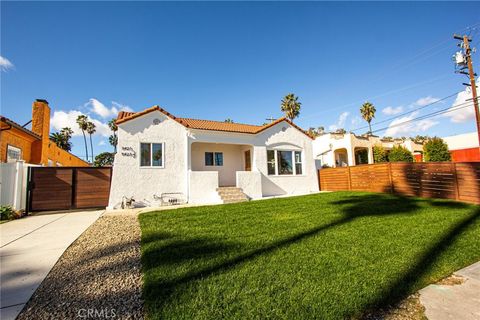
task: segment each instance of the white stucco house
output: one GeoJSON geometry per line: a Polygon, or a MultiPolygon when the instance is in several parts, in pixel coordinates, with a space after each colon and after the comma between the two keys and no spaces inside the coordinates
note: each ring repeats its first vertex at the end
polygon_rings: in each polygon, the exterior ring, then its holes
{"type": "Polygon", "coordinates": [[[222,203],[225,197],[237,190],[251,199],[273,196],[295,194],[304,194],[318,191],[318,182],[312,150],[312,138],[304,131],[286,118],[281,118],[267,125],[262,126],[175,117],[157,105],[140,112],[120,112],[116,122],[118,126],[118,143],[114,163],[109,204],[109,208],[117,207],[122,201],[123,197],[134,197],[136,202],[153,203],[165,194],[175,194],[181,196],[187,203],[222,203]]]}
{"type": "Polygon", "coordinates": [[[423,150],[423,145],[408,138],[404,140],[402,139],[385,139],[375,136],[358,136],[352,133],[325,133],[315,138],[313,142],[313,155],[318,169],[324,166],[334,167],[351,166],[362,164],[370,164],[374,163],[373,154],[373,146],[380,145],[388,150],[392,149],[394,145],[400,145],[408,149],[416,158],[421,157],[423,150]]]}

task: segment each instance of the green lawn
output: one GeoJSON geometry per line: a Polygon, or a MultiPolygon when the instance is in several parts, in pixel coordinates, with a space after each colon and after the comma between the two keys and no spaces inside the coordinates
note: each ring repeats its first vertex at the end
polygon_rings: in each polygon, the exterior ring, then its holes
{"type": "Polygon", "coordinates": [[[140,214],[142,233],[142,259],[144,278],[144,298],[148,318],[177,319],[312,319],[340,319],[360,316],[366,311],[395,302],[409,294],[467,265],[480,260],[480,207],[447,201],[398,197],[385,194],[338,192],[225,205],[188,208],[140,214]]]}

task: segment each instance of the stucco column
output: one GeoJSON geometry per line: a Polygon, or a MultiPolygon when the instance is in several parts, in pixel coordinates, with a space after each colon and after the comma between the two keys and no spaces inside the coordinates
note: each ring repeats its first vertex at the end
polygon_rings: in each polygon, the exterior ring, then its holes
{"type": "Polygon", "coordinates": [[[349,166],[353,166],[355,165],[354,152],[353,148],[348,148],[347,151],[348,164],[349,166]]]}
{"type": "Polygon", "coordinates": [[[373,148],[374,147],[369,147],[368,150],[368,164],[372,164],[374,163],[373,148]]]}

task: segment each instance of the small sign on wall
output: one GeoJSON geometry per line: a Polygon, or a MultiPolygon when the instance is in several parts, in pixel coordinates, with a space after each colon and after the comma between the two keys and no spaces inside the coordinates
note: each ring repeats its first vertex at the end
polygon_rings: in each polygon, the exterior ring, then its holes
{"type": "Polygon", "coordinates": [[[123,156],[136,158],[136,154],[135,150],[131,147],[126,147],[122,146],[122,150],[121,155],[123,156]]]}

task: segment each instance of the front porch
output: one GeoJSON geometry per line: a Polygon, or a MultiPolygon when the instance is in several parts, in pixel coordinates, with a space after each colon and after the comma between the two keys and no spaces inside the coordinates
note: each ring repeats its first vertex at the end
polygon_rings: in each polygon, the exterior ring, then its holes
{"type": "Polygon", "coordinates": [[[193,142],[190,147],[189,158],[189,198],[190,202],[204,202],[217,203],[228,202],[231,200],[242,200],[242,193],[249,199],[262,197],[261,173],[252,168],[253,158],[253,146],[245,144],[210,143],[206,142],[193,142]]]}

